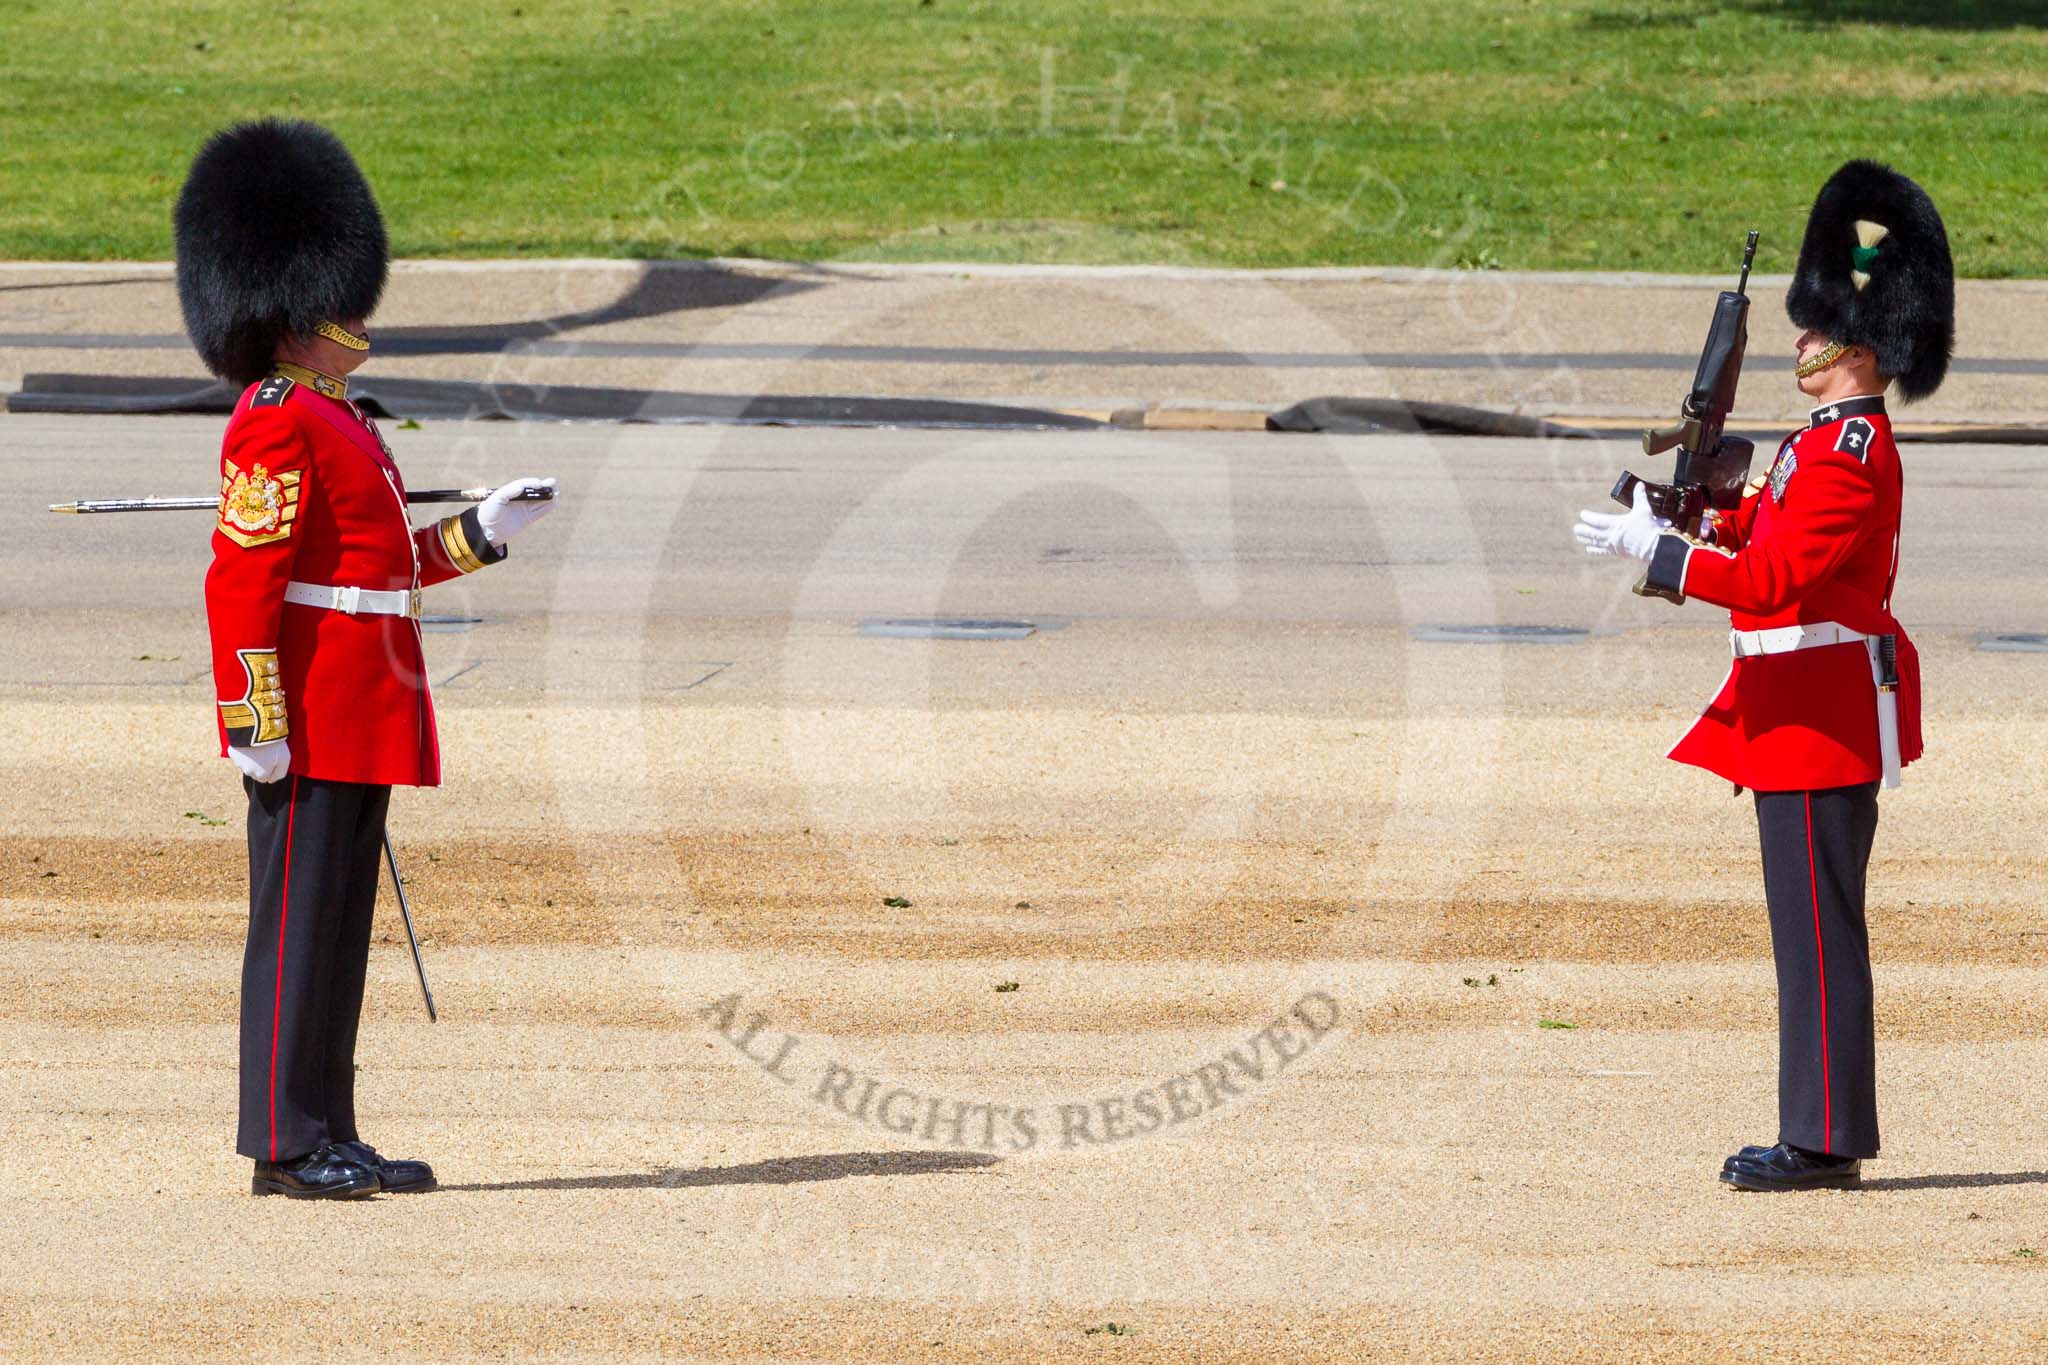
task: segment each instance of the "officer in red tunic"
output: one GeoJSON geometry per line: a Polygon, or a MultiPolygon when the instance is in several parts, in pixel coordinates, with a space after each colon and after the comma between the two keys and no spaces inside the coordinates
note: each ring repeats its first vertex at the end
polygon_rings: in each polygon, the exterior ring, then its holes
{"type": "Polygon", "coordinates": [[[331,1199],[433,1188],[434,1174],[424,1162],[386,1159],[359,1137],[354,1100],[354,1058],[386,811],[392,785],[437,786],[441,767],[418,627],[420,589],[503,560],[506,540],[554,504],[516,496],[554,480],[514,480],[477,506],[419,531],[410,524],[402,478],[372,419],[348,398],[348,378],[370,348],[366,326],[387,277],[388,251],[380,212],[359,167],[332,133],[309,123],[265,121],[225,129],[200,151],[176,206],[177,283],[188,332],[208,368],[243,389],[223,441],[213,563],[205,582],[222,752],[241,771],[249,799],[250,924],[242,976],[239,1152],[255,1160],[254,1193],[331,1199]]]}
{"type": "Polygon", "coordinates": [[[1647,562],[1646,586],[1724,606],[1731,612],[1733,665],[1715,700],[1669,754],[1754,791],[1778,983],[1780,1030],[1778,1143],[1744,1148],[1726,1161],[1720,1179],[1739,1189],[1773,1190],[1854,1185],[1863,1159],[1878,1152],[1871,969],[1865,915],[1865,876],[1877,823],[1877,792],[1922,753],[1918,654],[1891,611],[1900,548],[1901,464],[1885,402],[1888,387],[1910,402],[1935,392],[1946,372],[1953,344],[1953,272],[1943,223],[1924,190],[1886,166],[1855,160],[1824,185],[1810,217],[1787,307],[1798,336],[1798,386],[1816,403],[1806,428],[1789,436],[1736,511],[1715,518],[1702,539],[1685,536],[1651,513],[1640,490],[1629,514],[1583,513],[1575,532],[1589,553],[1626,555],[1647,562]]]}

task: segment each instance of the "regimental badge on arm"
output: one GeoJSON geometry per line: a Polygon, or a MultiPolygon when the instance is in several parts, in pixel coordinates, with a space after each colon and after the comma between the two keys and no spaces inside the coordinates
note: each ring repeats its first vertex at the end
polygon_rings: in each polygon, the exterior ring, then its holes
{"type": "Polygon", "coordinates": [[[274,475],[260,462],[246,472],[229,464],[222,476],[221,499],[217,529],[233,542],[247,549],[284,540],[291,535],[297,516],[303,470],[280,471],[274,475]]]}
{"type": "Polygon", "coordinates": [[[1854,417],[1843,422],[1833,447],[1835,451],[1850,454],[1862,462],[1867,461],[1868,450],[1875,434],[1874,428],[1869,421],[1861,417],[1854,417]]]}

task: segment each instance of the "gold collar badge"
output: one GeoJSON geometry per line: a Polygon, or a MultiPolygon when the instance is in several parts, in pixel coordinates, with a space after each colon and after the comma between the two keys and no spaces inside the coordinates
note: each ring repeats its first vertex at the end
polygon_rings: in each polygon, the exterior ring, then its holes
{"type": "Polygon", "coordinates": [[[274,372],[305,386],[324,396],[338,401],[345,400],[347,392],[347,381],[294,363],[279,361],[273,365],[274,372]]]}

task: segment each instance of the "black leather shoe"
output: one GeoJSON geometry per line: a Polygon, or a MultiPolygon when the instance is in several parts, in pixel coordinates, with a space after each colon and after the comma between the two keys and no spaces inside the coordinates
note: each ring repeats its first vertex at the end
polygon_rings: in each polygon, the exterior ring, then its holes
{"type": "Polygon", "coordinates": [[[1860,1184],[1860,1159],[1811,1152],[1782,1143],[1751,1159],[1733,1158],[1721,1174],[1721,1180],[1739,1190],[1772,1191],[1825,1188],[1851,1188],[1860,1184]]]}
{"type": "Polygon", "coordinates": [[[431,1167],[423,1161],[387,1159],[368,1144],[358,1140],[335,1145],[337,1150],[350,1154],[353,1158],[374,1171],[384,1193],[425,1192],[437,1188],[437,1182],[431,1167]]]}
{"type": "Polygon", "coordinates": [[[313,1199],[354,1199],[376,1194],[381,1186],[377,1172],[332,1143],[308,1154],[285,1162],[256,1161],[252,1181],[252,1193],[257,1196],[279,1194],[290,1198],[313,1199]]]}
{"type": "Polygon", "coordinates": [[[1724,1160],[1724,1172],[1743,1162],[1751,1162],[1773,1149],[1769,1145],[1745,1145],[1736,1153],[1724,1160]]]}

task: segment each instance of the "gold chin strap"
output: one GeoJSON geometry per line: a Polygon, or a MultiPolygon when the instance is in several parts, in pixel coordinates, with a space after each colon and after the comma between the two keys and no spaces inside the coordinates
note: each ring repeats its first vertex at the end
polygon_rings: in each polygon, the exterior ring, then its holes
{"type": "Polygon", "coordinates": [[[1837,362],[1848,348],[1840,342],[1830,342],[1827,346],[1806,361],[1798,365],[1795,371],[1796,378],[1803,379],[1825,370],[1837,362]]]}
{"type": "Polygon", "coordinates": [[[368,338],[350,332],[332,321],[323,321],[314,328],[315,334],[333,341],[353,351],[366,352],[370,349],[370,342],[368,338]]]}
{"type": "Polygon", "coordinates": [[[291,362],[278,361],[273,364],[273,372],[281,375],[332,399],[341,400],[346,399],[347,383],[345,379],[337,378],[291,362]]]}

